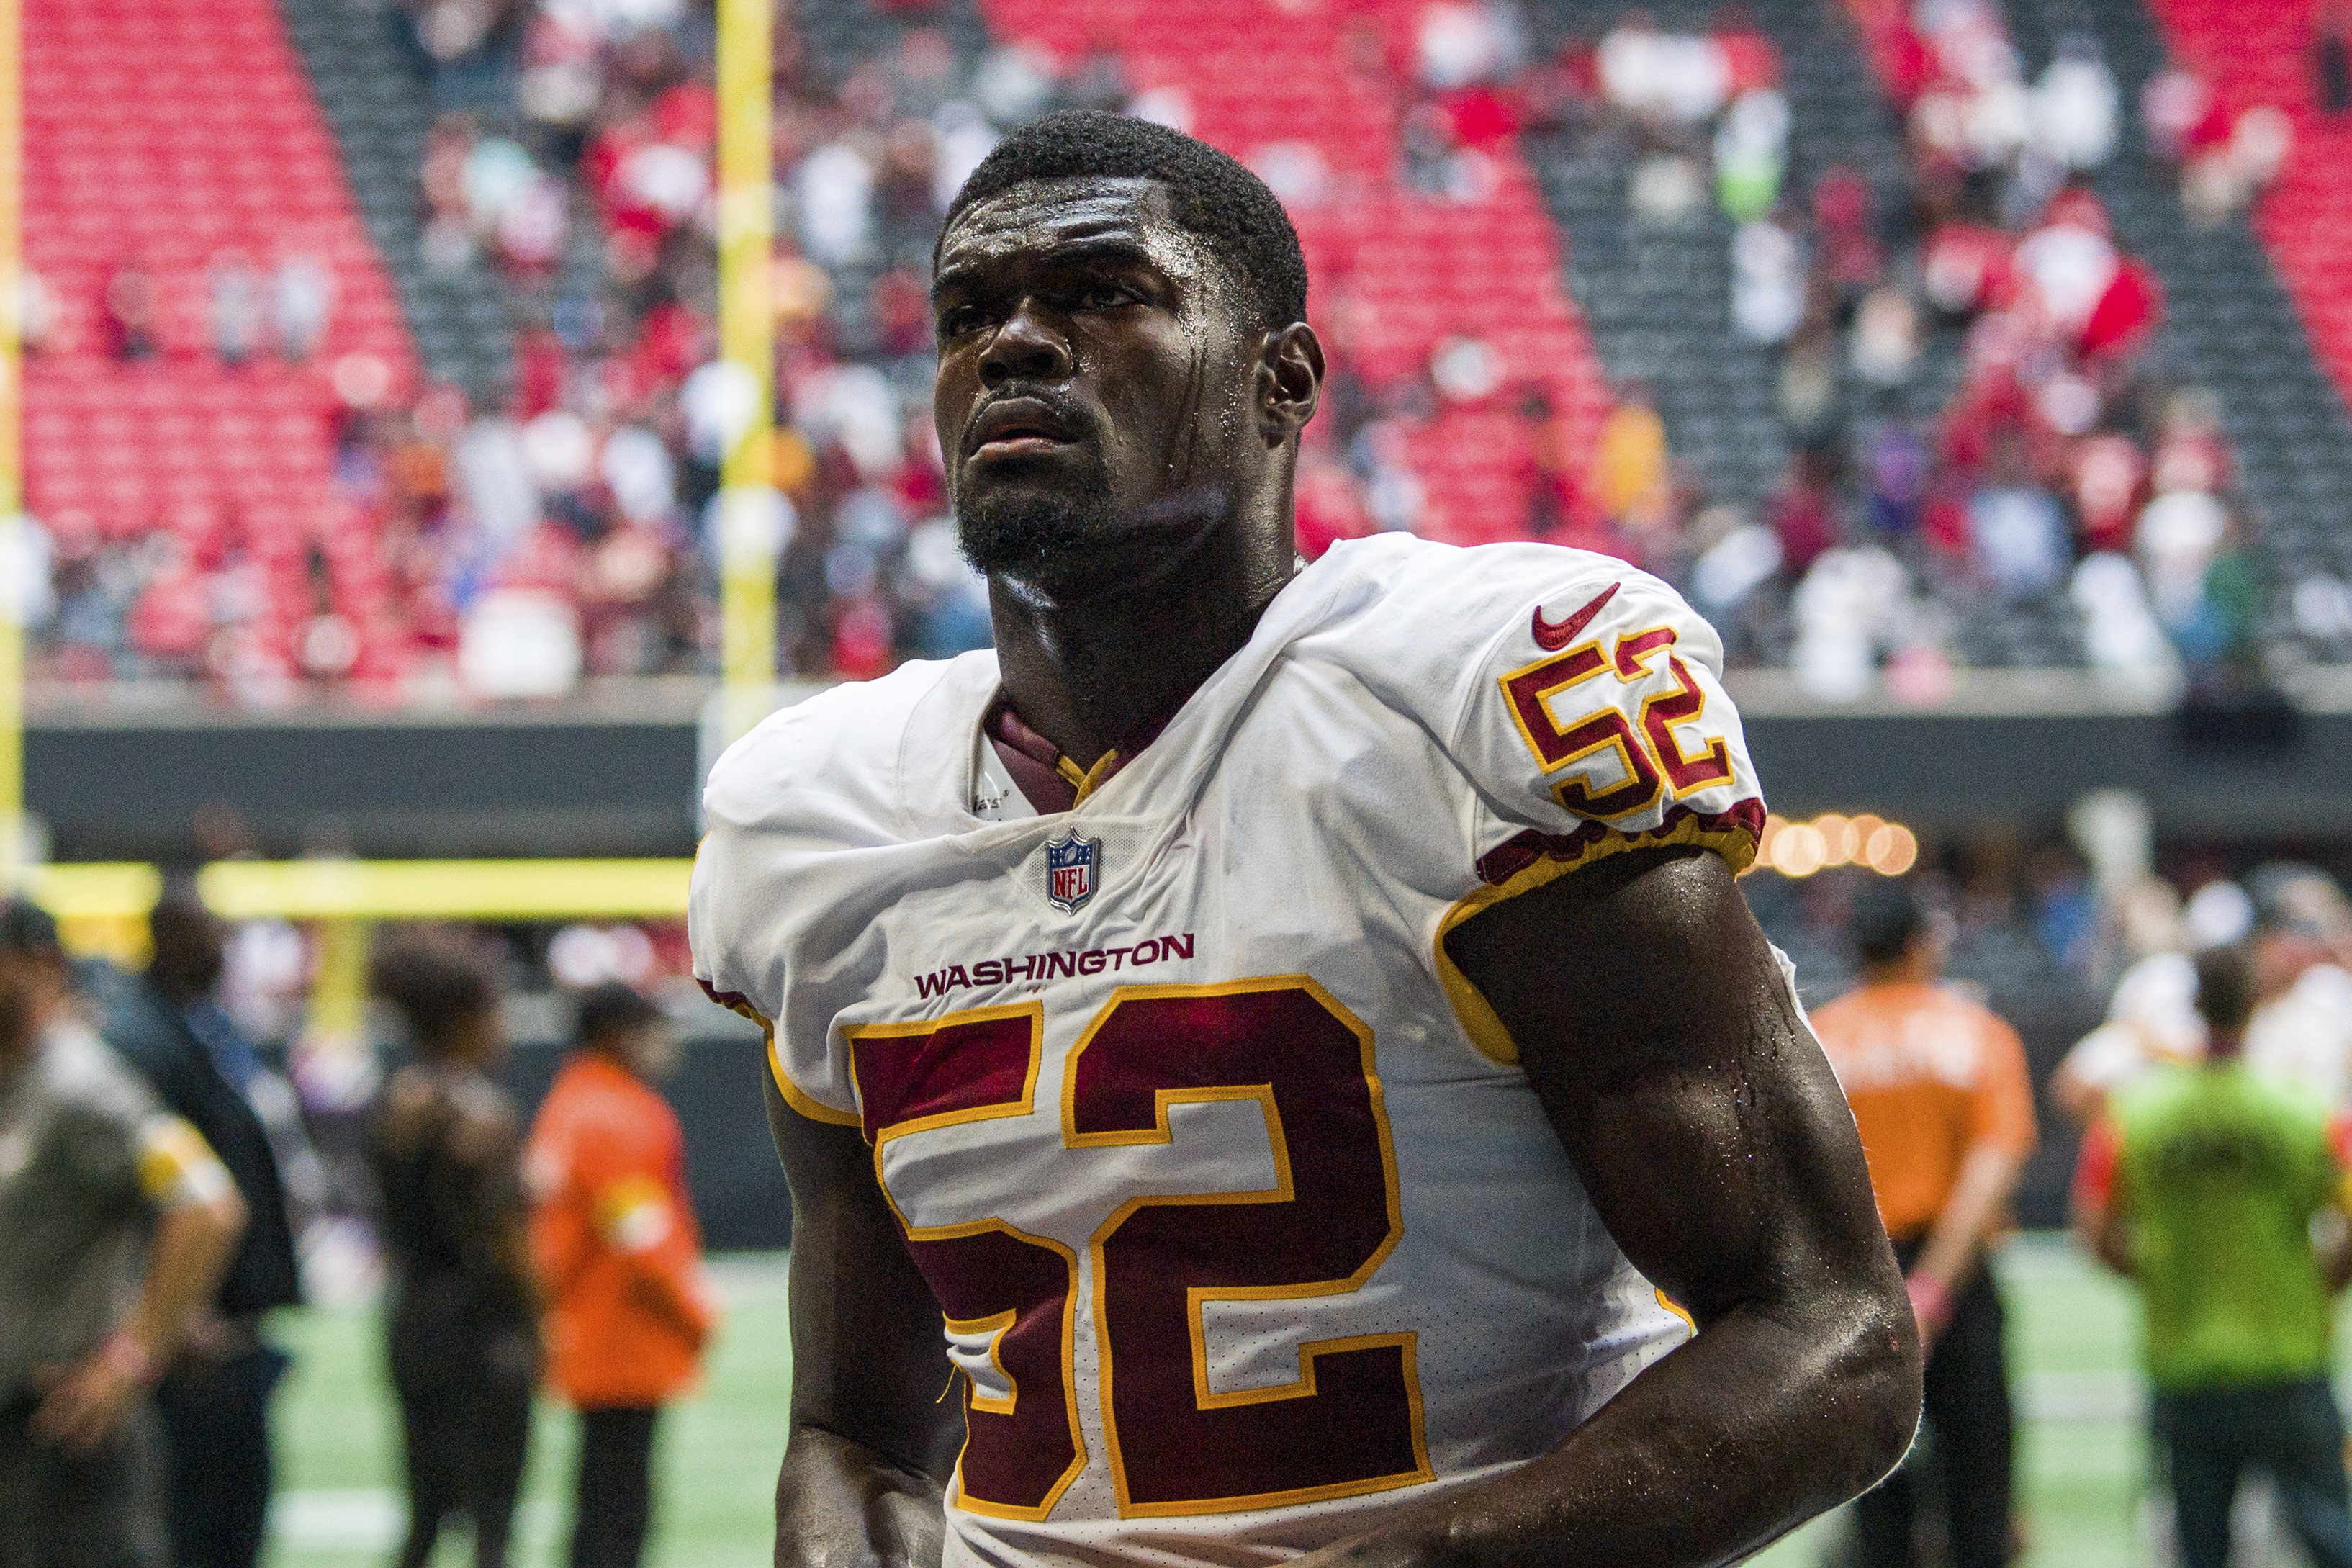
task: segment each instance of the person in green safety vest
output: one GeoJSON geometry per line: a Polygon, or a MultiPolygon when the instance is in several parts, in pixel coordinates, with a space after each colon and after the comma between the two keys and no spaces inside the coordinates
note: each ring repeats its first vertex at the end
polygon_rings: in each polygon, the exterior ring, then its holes
{"type": "Polygon", "coordinates": [[[2231,1510],[2242,1475],[2251,1468],[2270,1473],[2287,1518],[2317,1568],[2352,1568],[2352,1512],[2348,1512],[2343,1421],[2329,1383],[2333,1299],[2352,1274],[2344,1221],[2352,1205],[2347,1173],[2348,1128],[2315,1095],[2251,1072],[2241,1055],[2256,991],[2251,963],[2240,948],[2218,948],[2199,956],[2197,1005],[2210,1032],[2204,1061],[2160,1069],[2116,1095],[2084,1142],[2074,1188],[2077,1231],[2106,1263],[2137,1281],[2145,1301],[2145,1361],[2154,1391],[2155,1430],[2168,1451],[2182,1568],[2226,1568],[2231,1510]]]}

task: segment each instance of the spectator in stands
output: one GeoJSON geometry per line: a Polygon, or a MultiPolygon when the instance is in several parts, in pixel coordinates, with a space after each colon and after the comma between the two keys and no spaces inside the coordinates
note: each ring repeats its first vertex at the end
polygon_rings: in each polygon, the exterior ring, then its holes
{"type": "Polygon", "coordinates": [[[1602,425],[1592,460],[1591,490],[1604,518],[1621,529],[1640,532],[1663,520],[1672,501],[1666,429],[1643,384],[1631,384],[1602,425]]]}
{"type": "Polygon", "coordinates": [[[1734,237],[1731,316],[1735,329],[1752,342],[1769,345],[1783,344],[1796,332],[1805,314],[1806,276],[1802,248],[1786,226],[1768,216],[1740,225],[1734,237]]]}
{"type": "Polygon", "coordinates": [[[2267,889],[2257,903],[2250,954],[2255,987],[2254,1011],[2244,1030],[2243,1055],[2251,1069],[2305,1089],[2335,1110],[2352,1110],[2352,974],[2336,962],[2328,929],[2294,900],[2267,889]]]}
{"type": "MultiPolygon", "coordinates": [[[[1848,931],[1862,971],[1859,988],[1814,1014],[1812,1023],[1856,1116],[1879,1204],[1928,1348],[1924,1417],[1937,1442],[1953,1568],[1998,1568],[2011,1560],[2013,1427],[2008,1392],[2001,1301],[1984,1250],[2005,1223],[2007,1205],[2036,1135],[2023,1047],[2013,1030],[1989,1011],[1937,985],[1947,942],[1907,883],[1885,880],[1864,889],[1853,900],[1848,931]]],[[[1914,1562],[1914,1514],[1921,1498],[1908,1466],[1855,1504],[1863,1563],[1871,1568],[1908,1568],[1914,1562]]]]}
{"type": "Polygon", "coordinates": [[[2184,163],[2192,149],[2227,141],[2227,117],[2210,86],[2176,59],[2152,77],[2141,90],[2140,117],[2150,153],[2163,162],[2184,163]]]}
{"type": "Polygon", "coordinates": [[[2203,952],[2195,964],[2196,1006],[2209,1031],[2203,1063],[2164,1069],[2116,1095],[2084,1145],[2074,1187],[2077,1232],[2105,1263],[2138,1282],[2144,1300],[2145,1362],[2156,1393],[2155,1425],[2167,1457],[2183,1568],[2224,1568],[2231,1555],[2231,1510],[2244,1470],[2269,1471],[2289,1522],[2314,1561],[2326,1568],[2352,1566],[2352,1511],[2347,1511],[2344,1424],[2329,1383],[2333,1299],[2352,1274],[2352,1252],[2343,1242],[2347,1186],[2344,1131],[2315,1096],[2260,1078],[2242,1062],[2242,1042],[2255,998],[2252,966],[2242,950],[2226,946],[2203,952]],[[2339,1221],[2323,1253],[2313,1220],[2331,1212],[2339,1221]]]}
{"type": "Polygon", "coordinates": [[[265,1072],[251,1045],[239,1035],[214,999],[225,955],[220,925],[188,888],[174,888],[150,912],[153,955],[142,983],[121,997],[105,1026],[109,1042],[142,1071],[170,1110],[193,1125],[227,1166],[249,1217],[242,1237],[187,1345],[159,1389],[158,1402],[171,1453],[171,1518],[177,1568],[251,1568],[259,1556],[273,1480],[268,1405],[289,1359],[261,1332],[265,1313],[300,1301],[295,1223],[278,1146],[297,1161],[309,1154],[285,1082],[265,1072]]]}
{"type": "Polygon", "coordinates": [[[1835,513],[1834,487],[1839,477],[1840,457],[1834,447],[1819,443],[1798,450],[1770,503],[1770,522],[1780,546],[1780,571],[1791,582],[1801,579],[1820,555],[1838,542],[1841,534],[1835,513]]]}
{"type": "Polygon", "coordinates": [[[2339,0],[2323,5],[2315,20],[2315,36],[2312,50],[2314,100],[2321,113],[2334,119],[2352,111],[2352,12],[2339,0]]]}
{"type": "Polygon", "coordinates": [[[29,355],[42,353],[53,340],[59,316],[59,303],[54,289],[41,274],[29,266],[20,268],[15,302],[16,327],[19,347],[29,355]]]}
{"type": "Polygon", "coordinates": [[[208,314],[214,353],[225,367],[236,369],[260,349],[268,310],[262,277],[249,257],[240,250],[229,249],[215,256],[208,271],[208,314]]]}
{"type": "Polygon", "coordinates": [[[159,286],[151,268],[142,258],[135,254],[117,263],[105,284],[101,304],[110,351],[119,361],[134,362],[152,357],[159,349],[157,335],[160,310],[159,286]]]}
{"type": "Polygon", "coordinates": [[[369,1129],[369,1160],[378,1184],[389,1280],[389,1361],[401,1415],[410,1516],[399,1568],[424,1568],[444,1527],[461,1514],[470,1521],[476,1568],[504,1568],[523,1468],[540,1356],[538,1289],[529,1255],[515,1108],[485,1074],[502,1048],[498,989],[486,958],[455,932],[417,927],[383,941],[371,961],[370,984],[405,1023],[415,1058],[387,1081],[369,1129]]]}
{"type": "Polygon", "coordinates": [[[550,1381],[581,1415],[571,1568],[638,1568],[652,1509],[652,1456],[660,1409],[692,1385],[717,1313],[702,1273],[698,1231],[685,1183],[683,1140],[676,1116],[651,1084],[667,1072],[677,1049],[660,1009],[625,984],[607,981],[581,996],[574,1047],[534,1120],[524,1162],[533,1194],[532,1245],[541,1277],[548,1282],[550,1381]]]}
{"type": "Polygon", "coordinates": [[[325,337],[334,307],[335,285],[331,272],[313,251],[295,248],[280,258],[273,278],[272,313],[279,353],[296,364],[306,363],[317,353],[325,337]]]}
{"type": "Polygon", "coordinates": [[[181,1345],[185,1326],[211,1293],[246,1219],[234,1183],[196,1131],[159,1105],[144,1083],[78,1017],[55,921],[28,900],[0,900],[0,1148],[9,1152],[0,1162],[0,1563],[9,1568],[62,1568],[68,1563],[168,1568],[148,1394],[181,1345]]]}
{"type": "Polygon", "coordinates": [[[1989,477],[1969,503],[1969,526],[1973,563],[1985,580],[2008,597],[2026,597],[2047,592],[2063,579],[2069,553],[2063,516],[2055,499],[2032,479],[2023,440],[2015,431],[2002,430],[1993,438],[1989,477]]]}
{"type": "Polygon", "coordinates": [[[2208,662],[2222,656],[2229,643],[2229,630],[2207,598],[2207,583],[2229,533],[2228,511],[2212,495],[2201,489],[2179,489],[2158,496],[2143,510],[2135,529],[2135,542],[2157,616],[2187,659],[2208,662]]]}
{"type": "Polygon", "coordinates": [[[2071,34],[2060,39],[2050,64],[2032,91],[2032,144],[2036,152],[2061,169],[2084,172],[2103,166],[2114,152],[2117,135],[2120,93],[2098,40],[2084,34],[2071,34]]]}

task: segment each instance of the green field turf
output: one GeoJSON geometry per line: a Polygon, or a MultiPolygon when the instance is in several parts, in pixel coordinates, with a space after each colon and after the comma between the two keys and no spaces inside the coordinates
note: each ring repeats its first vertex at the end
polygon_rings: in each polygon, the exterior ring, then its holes
{"type": "MultiPolygon", "coordinates": [[[[2020,1459],[2029,1564],[2041,1568],[2120,1568],[2136,1561],[2133,1521],[2142,1465],[2133,1358],[2136,1332],[2129,1290],[2088,1265],[2062,1239],[2033,1237],[2012,1242],[2002,1260],[2024,1426],[2020,1459]]],[[[730,1308],[702,1394],[673,1411],[661,1459],[662,1508],[652,1562],[665,1568],[762,1568],[769,1561],[771,1490],[782,1437],[789,1371],[782,1256],[727,1258],[716,1269],[730,1308]]],[[[275,1568],[373,1568],[385,1561],[400,1521],[392,1409],[381,1370],[377,1320],[372,1312],[313,1310],[289,1318],[280,1337],[299,1359],[279,1404],[280,1494],[274,1517],[275,1568]]],[[[543,1407],[530,1459],[518,1568],[548,1568],[562,1562],[572,1443],[568,1413],[543,1407]]],[[[1817,1531],[1759,1559],[1775,1568],[1799,1568],[1821,1558],[1817,1531]]],[[[470,1561],[455,1543],[444,1543],[440,1563],[470,1561]]]]}

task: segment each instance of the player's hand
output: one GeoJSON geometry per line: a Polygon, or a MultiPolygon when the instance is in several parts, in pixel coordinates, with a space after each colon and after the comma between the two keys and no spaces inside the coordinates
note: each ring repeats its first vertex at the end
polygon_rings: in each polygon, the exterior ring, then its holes
{"type": "Polygon", "coordinates": [[[1923,1347],[1932,1346],[1950,1320],[1954,1304],[1950,1289],[1942,1281],[1924,1273],[1915,1273],[1906,1279],[1906,1290],[1914,1312],[1923,1347]]]}
{"type": "Polygon", "coordinates": [[[101,1351],[89,1355],[61,1376],[48,1388],[34,1415],[32,1426],[35,1436],[80,1455],[95,1450],[119,1431],[128,1412],[143,1391],[144,1384],[115,1358],[101,1351]]]}
{"type": "Polygon", "coordinates": [[[899,1568],[939,1568],[944,1552],[945,1516],[937,1501],[899,1491],[889,1491],[874,1500],[868,1518],[873,1540],[882,1563],[899,1568]]]}

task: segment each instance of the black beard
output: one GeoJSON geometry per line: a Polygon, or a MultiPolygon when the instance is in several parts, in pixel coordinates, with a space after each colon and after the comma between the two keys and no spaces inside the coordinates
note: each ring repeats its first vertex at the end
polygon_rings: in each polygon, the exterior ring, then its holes
{"type": "Polygon", "coordinates": [[[1021,580],[1048,578],[1066,571],[1118,537],[1118,514],[1105,476],[1099,475],[1079,493],[1048,496],[1029,492],[996,490],[957,504],[958,542],[966,558],[982,573],[1021,580]]]}

